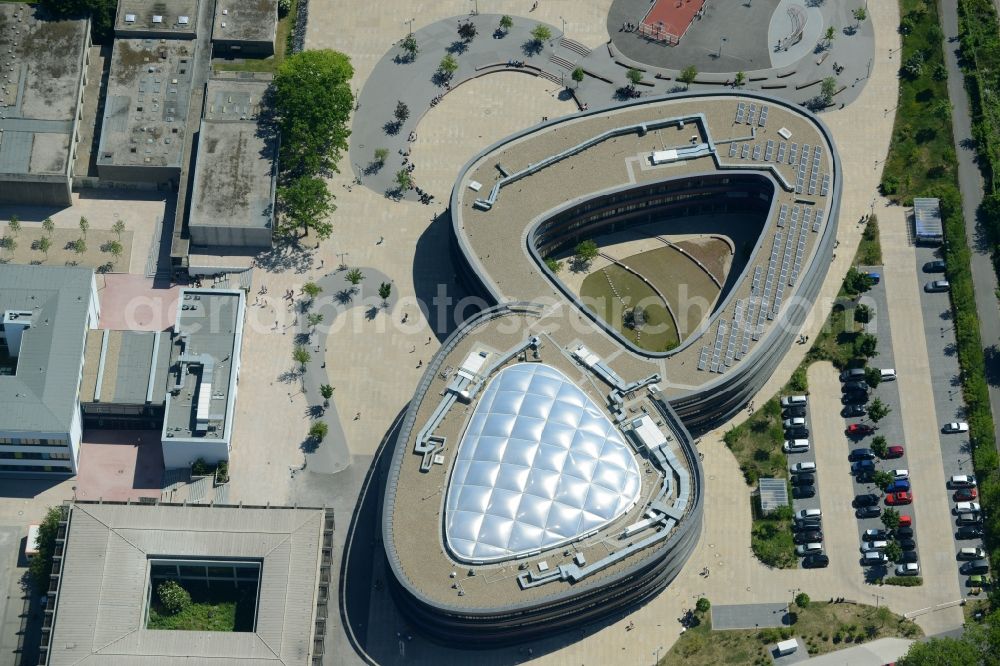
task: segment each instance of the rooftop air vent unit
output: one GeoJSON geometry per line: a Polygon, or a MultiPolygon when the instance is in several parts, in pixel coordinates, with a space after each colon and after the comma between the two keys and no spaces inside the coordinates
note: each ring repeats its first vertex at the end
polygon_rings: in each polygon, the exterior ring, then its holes
{"type": "Polygon", "coordinates": [[[228,9],[223,9],[222,12],[223,15],[228,15],[228,9]]]}
{"type": "Polygon", "coordinates": [[[226,27],[226,23],[224,22],[222,22],[221,25],[222,28],[225,28],[226,27]]]}
{"type": "Polygon", "coordinates": [[[152,19],[153,24],[158,24],[163,23],[163,16],[159,15],[154,15],[152,19]]]}
{"type": "Polygon", "coordinates": [[[189,22],[189,17],[187,16],[180,16],[178,19],[178,23],[181,25],[187,25],[189,22]]]}
{"type": "Polygon", "coordinates": [[[136,15],[134,14],[126,14],[124,19],[126,23],[134,23],[136,20],[136,15]]]}

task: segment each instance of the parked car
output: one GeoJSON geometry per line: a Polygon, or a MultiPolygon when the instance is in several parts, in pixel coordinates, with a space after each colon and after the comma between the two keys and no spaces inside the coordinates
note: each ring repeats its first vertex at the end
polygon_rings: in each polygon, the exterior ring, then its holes
{"type": "Polygon", "coordinates": [[[931,293],[948,291],[950,287],[948,280],[936,280],[927,283],[924,288],[925,292],[931,293]]]}
{"type": "Polygon", "coordinates": [[[875,464],[873,460],[867,459],[852,462],[851,468],[852,474],[858,474],[872,472],[875,470],[875,464]]]}
{"type": "Polygon", "coordinates": [[[809,437],[809,429],[805,426],[795,426],[785,429],[785,435],[790,439],[805,439],[809,437]]]}
{"type": "Polygon", "coordinates": [[[815,485],[815,475],[812,473],[800,473],[793,476],[791,480],[792,485],[798,486],[815,485]]]}
{"type": "Polygon", "coordinates": [[[802,559],[802,566],[805,568],[824,568],[828,566],[829,562],[828,556],[824,554],[815,554],[811,555],[808,555],[802,559]]]}
{"type": "Polygon", "coordinates": [[[880,516],[882,512],[881,507],[877,506],[870,506],[858,508],[855,513],[856,517],[859,519],[876,518],[880,516]]]}
{"type": "Polygon", "coordinates": [[[879,500],[879,496],[872,493],[868,493],[866,494],[860,494],[855,497],[853,501],[853,506],[856,508],[874,506],[878,504],[879,500]]]}
{"type": "Polygon", "coordinates": [[[807,452],[810,447],[808,439],[792,439],[784,441],[783,448],[785,453],[800,453],[807,452]]]}
{"type": "Polygon", "coordinates": [[[916,561],[911,563],[906,563],[898,564],[895,569],[896,576],[914,576],[919,575],[919,565],[916,561]]]}
{"type": "Polygon", "coordinates": [[[977,486],[976,478],[972,475],[953,475],[949,480],[949,486],[953,488],[964,488],[977,486]]]}
{"type": "Polygon", "coordinates": [[[916,551],[903,551],[896,563],[915,563],[918,561],[918,557],[916,551]]]}
{"type": "Polygon", "coordinates": [[[796,546],[796,554],[801,557],[809,554],[822,552],[822,543],[816,542],[804,544],[796,546]]]}
{"type": "Polygon", "coordinates": [[[841,400],[843,405],[862,404],[867,402],[869,398],[869,393],[862,391],[849,391],[844,393],[841,400]]]}
{"type": "Polygon", "coordinates": [[[899,539],[898,542],[900,546],[903,551],[912,551],[916,550],[916,541],[910,537],[906,539],[899,539]]]}
{"type": "Polygon", "coordinates": [[[942,428],[942,432],[948,434],[964,433],[969,431],[969,425],[965,422],[953,422],[945,424],[942,428]]]}
{"type": "Polygon", "coordinates": [[[902,491],[911,491],[910,482],[904,479],[894,481],[885,488],[885,493],[892,493],[902,491]]]}
{"type": "Polygon", "coordinates": [[[908,479],[909,475],[908,473],[908,469],[893,469],[895,470],[890,470],[890,472],[896,480],[908,479]]]}
{"type": "Polygon", "coordinates": [[[849,455],[849,461],[853,462],[865,460],[873,460],[877,457],[872,450],[868,448],[858,448],[851,451],[849,455]]]}
{"type": "Polygon", "coordinates": [[[856,381],[865,379],[866,374],[866,370],[863,366],[858,368],[853,368],[842,371],[839,377],[841,382],[856,381]]]}
{"type": "Polygon", "coordinates": [[[979,502],[958,502],[952,511],[957,514],[962,513],[973,513],[978,514],[982,511],[979,502]]]}
{"type": "Polygon", "coordinates": [[[855,423],[847,426],[846,433],[848,437],[859,438],[872,434],[875,430],[872,426],[867,424],[855,423]]]}
{"type": "Polygon", "coordinates": [[[877,540],[875,541],[865,541],[861,543],[860,551],[863,553],[872,552],[880,552],[886,549],[888,545],[888,542],[884,540],[877,540]]]}
{"type": "Polygon", "coordinates": [[[793,405],[788,407],[783,410],[783,415],[785,418],[800,417],[805,417],[806,413],[806,404],[800,404],[798,405],[793,405]]]}
{"type": "Polygon", "coordinates": [[[821,530],[822,527],[820,519],[797,520],[793,524],[792,528],[793,532],[804,532],[821,530]]]}
{"type": "Polygon", "coordinates": [[[818,520],[822,518],[822,513],[821,509],[817,508],[812,508],[810,509],[801,509],[795,516],[796,519],[805,520],[814,519],[818,520]]]}
{"type": "Polygon", "coordinates": [[[785,419],[783,422],[783,427],[787,429],[806,425],[806,419],[803,417],[792,417],[794,418],[785,419]]]}
{"type": "Polygon", "coordinates": [[[942,260],[935,260],[927,262],[923,265],[923,271],[927,273],[937,273],[944,272],[946,268],[946,262],[942,260]]]}
{"type": "Polygon", "coordinates": [[[816,493],[816,489],[815,485],[799,485],[792,488],[792,495],[794,499],[802,499],[815,497],[816,493]]]}
{"type": "Polygon", "coordinates": [[[881,277],[880,273],[876,272],[869,271],[862,273],[871,280],[873,284],[879,284],[881,277]]]}
{"type": "Polygon", "coordinates": [[[855,417],[861,417],[867,415],[867,410],[865,406],[860,404],[850,404],[845,406],[841,413],[842,417],[848,418],[855,417]]]}
{"type": "Polygon", "coordinates": [[[905,451],[903,446],[899,445],[893,445],[888,447],[886,452],[885,459],[894,459],[903,457],[905,451]]]}
{"type": "Polygon", "coordinates": [[[812,473],[816,471],[817,467],[815,462],[806,461],[808,462],[799,462],[792,465],[788,468],[791,474],[812,473]]]}
{"type": "Polygon", "coordinates": [[[980,539],[985,535],[982,527],[978,525],[966,525],[968,526],[959,527],[956,532],[955,536],[957,540],[965,540],[980,539]]]}
{"type": "Polygon", "coordinates": [[[905,526],[899,527],[893,531],[893,538],[899,539],[910,538],[914,538],[914,532],[912,527],[905,526]]]}
{"type": "Polygon", "coordinates": [[[860,391],[866,393],[870,391],[870,387],[866,381],[850,381],[842,384],[842,392],[860,391]]]}
{"type": "Polygon", "coordinates": [[[882,382],[895,381],[896,379],[896,372],[894,368],[884,368],[879,370],[881,379],[882,382]]]}
{"type": "Polygon", "coordinates": [[[956,524],[960,526],[965,525],[981,525],[983,521],[982,514],[980,513],[958,513],[956,517],[956,524]]]}
{"type": "Polygon", "coordinates": [[[984,549],[980,547],[963,547],[958,551],[957,558],[959,560],[977,560],[986,558],[986,553],[984,549]]]}
{"type": "Polygon", "coordinates": [[[887,529],[866,529],[862,536],[863,539],[871,541],[876,540],[886,540],[889,536],[887,529]]]}
{"type": "Polygon", "coordinates": [[[980,559],[968,562],[967,562],[960,567],[960,572],[964,575],[969,575],[978,574],[980,575],[989,573],[989,562],[984,559],[980,559]]]}
{"type": "Polygon", "coordinates": [[[968,585],[982,588],[981,587],[992,586],[992,578],[988,573],[983,575],[973,575],[968,578],[968,585]]]}
{"type": "Polygon", "coordinates": [[[899,516],[899,528],[912,528],[912,524],[913,520],[911,515],[905,514],[899,516]]]}
{"type": "Polygon", "coordinates": [[[795,544],[803,544],[813,542],[823,542],[823,533],[819,530],[810,530],[808,531],[800,532],[793,535],[793,540],[795,544]]]}
{"type": "Polygon", "coordinates": [[[808,398],[804,395],[792,395],[781,398],[780,405],[784,408],[800,405],[805,406],[808,402],[808,398]]]}
{"type": "Polygon", "coordinates": [[[957,502],[961,502],[975,500],[978,496],[978,492],[976,488],[960,488],[954,492],[953,498],[957,502]]]}
{"type": "Polygon", "coordinates": [[[900,491],[888,494],[885,497],[885,504],[889,506],[898,506],[911,504],[913,500],[911,492],[900,491]]]}
{"type": "Polygon", "coordinates": [[[888,559],[884,553],[878,552],[868,552],[863,554],[862,559],[862,564],[865,566],[870,566],[883,565],[887,563],[888,559]]]}

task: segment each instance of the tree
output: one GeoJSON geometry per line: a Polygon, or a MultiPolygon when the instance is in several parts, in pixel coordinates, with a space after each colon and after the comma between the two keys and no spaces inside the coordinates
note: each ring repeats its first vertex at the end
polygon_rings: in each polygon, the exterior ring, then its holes
{"type": "Polygon", "coordinates": [[[897,541],[894,540],[889,542],[884,552],[884,553],[889,561],[895,563],[901,559],[903,551],[900,545],[897,541]]]}
{"type": "Polygon", "coordinates": [[[406,121],[410,114],[409,108],[403,101],[399,100],[396,106],[394,111],[394,115],[397,121],[401,124],[406,121]]]}
{"type": "Polygon", "coordinates": [[[62,509],[58,507],[50,507],[39,525],[39,530],[37,544],[37,554],[32,557],[29,563],[29,573],[36,591],[41,592],[48,589],[52,566],[52,560],[55,548],[59,524],[63,516],[62,509]]]}
{"type": "Polygon", "coordinates": [[[887,530],[894,530],[898,528],[900,523],[900,515],[897,509],[886,507],[883,512],[881,518],[882,523],[887,530]]]}
{"type": "Polygon", "coordinates": [[[571,75],[572,80],[578,84],[584,80],[585,76],[585,72],[582,67],[577,66],[572,72],[571,75]]]}
{"type": "Polygon", "coordinates": [[[871,446],[871,450],[880,458],[884,459],[887,452],[888,447],[886,438],[883,436],[876,436],[873,440],[871,446]]]}
{"type": "Polygon", "coordinates": [[[865,381],[872,389],[876,388],[881,382],[881,372],[878,368],[866,367],[865,370],[865,381]]]}
{"type": "Polygon", "coordinates": [[[804,592],[800,592],[794,599],[796,606],[803,609],[807,608],[809,605],[811,600],[809,596],[804,592]]]}
{"type": "Polygon", "coordinates": [[[442,76],[449,78],[458,70],[458,63],[455,57],[451,53],[447,53],[442,59],[439,64],[439,68],[438,69],[442,76]]]}
{"type": "Polygon", "coordinates": [[[736,73],[734,80],[734,84],[737,88],[743,86],[746,80],[746,75],[744,71],[741,70],[736,73]]]}
{"type": "Polygon", "coordinates": [[[700,597],[696,603],[696,610],[700,613],[704,613],[709,611],[711,607],[711,601],[705,597],[700,597]]]}
{"type": "Polygon", "coordinates": [[[332,202],[333,196],[329,191],[324,180],[318,176],[300,175],[286,185],[278,188],[277,194],[280,207],[285,223],[278,227],[283,234],[290,235],[300,228],[303,236],[313,230],[320,240],[324,240],[332,234],[332,224],[326,219],[336,208],[332,202]]]}
{"type": "Polygon", "coordinates": [[[354,286],[356,286],[366,278],[359,269],[355,268],[347,272],[346,277],[347,281],[351,283],[354,286]]]}
{"type": "Polygon", "coordinates": [[[832,103],[832,99],[836,92],[838,83],[836,78],[832,76],[823,79],[821,83],[821,96],[825,104],[828,105],[832,103]]]}
{"type": "Polygon", "coordinates": [[[629,68],[626,73],[626,77],[630,83],[632,87],[637,86],[643,79],[643,73],[639,70],[635,68],[629,68]]]}
{"type": "Polygon", "coordinates": [[[125,223],[121,220],[117,220],[112,227],[112,232],[116,234],[118,240],[121,241],[121,235],[125,229],[125,223]]]}
{"type": "Polygon", "coordinates": [[[347,55],[331,50],[307,50],[287,57],[279,66],[273,81],[275,113],[282,140],[279,155],[282,172],[292,177],[307,175],[311,176],[336,171],[341,154],[348,146],[347,140],[350,133],[348,122],[354,106],[354,98],[349,84],[354,72],[347,55]]]}
{"type": "Polygon", "coordinates": [[[472,42],[477,33],[477,28],[470,20],[463,23],[459,23],[457,30],[458,35],[466,43],[472,42]]]}
{"type": "Polygon", "coordinates": [[[843,285],[844,291],[849,295],[855,295],[869,291],[874,284],[874,279],[866,273],[862,273],[852,266],[847,273],[843,285]]]}
{"type": "Polygon", "coordinates": [[[72,249],[78,254],[84,254],[87,250],[87,246],[85,241],[82,237],[72,242],[72,249]]]}
{"type": "Polygon", "coordinates": [[[503,31],[505,33],[509,32],[509,31],[513,25],[513,20],[511,16],[505,14],[500,18],[499,22],[499,26],[503,31]]]}
{"type": "Polygon", "coordinates": [[[890,413],[891,409],[883,403],[880,398],[876,397],[868,406],[868,417],[872,422],[876,424],[890,413]]]}
{"type": "Polygon", "coordinates": [[[81,231],[83,238],[86,239],[89,228],[89,222],[86,217],[81,216],[79,222],[79,228],[81,231]]]}
{"type": "Polygon", "coordinates": [[[302,292],[311,300],[315,299],[323,290],[321,286],[315,283],[316,282],[309,281],[302,286],[302,292]]]}
{"type": "Polygon", "coordinates": [[[123,246],[119,241],[115,240],[116,241],[112,241],[106,245],[106,251],[110,253],[116,262],[121,256],[123,252],[123,246]]]}
{"type": "Polygon", "coordinates": [[[836,36],[836,30],[834,26],[828,26],[828,27],[824,34],[824,39],[828,47],[831,46],[836,36]]]}
{"type": "Polygon", "coordinates": [[[876,470],[873,474],[872,479],[876,486],[882,491],[895,480],[892,473],[882,470],[876,470]]]}
{"type": "Polygon", "coordinates": [[[561,270],[563,266],[562,262],[552,257],[550,257],[545,260],[546,265],[551,272],[557,273],[561,270]]]}
{"type": "Polygon", "coordinates": [[[311,358],[310,352],[303,345],[296,345],[293,351],[293,360],[299,365],[301,370],[304,371],[311,358]]]}
{"type": "Polygon", "coordinates": [[[599,255],[599,250],[597,244],[592,240],[584,240],[577,245],[574,251],[576,259],[581,263],[586,265],[599,255]]]}
{"type": "Polygon", "coordinates": [[[682,70],[678,78],[682,82],[689,88],[690,84],[693,83],[696,78],[698,73],[697,68],[693,65],[689,65],[682,70]]]}
{"type": "Polygon", "coordinates": [[[58,18],[90,18],[93,35],[94,43],[107,43],[112,36],[113,30],[115,11],[117,3],[113,0],[41,0],[40,4],[58,18]]]}
{"type": "Polygon", "coordinates": [[[160,583],[157,587],[157,594],[162,605],[169,613],[174,614],[182,611],[191,605],[191,597],[188,591],[183,588],[176,580],[167,580],[160,583]]]}
{"type": "Polygon", "coordinates": [[[309,433],[309,438],[318,443],[323,441],[328,432],[328,427],[326,423],[322,421],[316,421],[310,426],[309,433]]]}
{"type": "Polygon", "coordinates": [[[864,358],[871,358],[878,355],[877,346],[877,340],[876,336],[866,333],[861,333],[853,340],[853,349],[855,357],[864,358]]]}
{"type": "Polygon", "coordinates": [[[536,47],[540,47],[542,43],[551,39],[552,35],[551,30],[546,26],[542,24],[538,24],[531,30],[530,34],[536,47]]]}
{"type": "Polygon", "coordinates": [[[865,304],[858,304],[854,310],[854,321],[861,323],[869,323],[871,320],[873,311],[871,307],[865,304]]]}
{"type": "Polygon", "coordinates": [[[328,384],[324,384],[320,386],[320,392],[322,397],[326,400],[328,400],[332,397],[334,390],[332,386],[328,384]]]}
{"type": "Polygon", "coordinates": [[[37,249],[45,254],[46,261],[48,253],[51,248],[51,239],[47,236],[42,236],[37,243],[37,249]]]}
{"type": "Polygon", "coordinates": [[[409,61],[413,61],[418,53],[419,49],[417,42],[414,36],[410,34],[402,41],[401,46],[406,54],[406,59],[409,61]]]}
{"type": "Polygon", "coordinates": [[[322,322],[324,318],[321,313],[309,313],[307,316],[307,323],[309,327],[313,329],[317,326],[322,322]]]}
{"type": "Polygon", "coordinates": [[[55,228],[55,226],[53,221],[49,216],[42,221],[42,226],[46,234],[51,235],[55,228]]]}
{"type": "Polygon", "coordinates": [[[384,304],[387,302],[391,294],[392,288],[391,283],[387,282],[382,282],[379,288],[378,293],[384,304]]]}
{"type": "Polygon", "coordinates": [[[860,22],[864,21],[867,17],[867,10],[863,7],[858,7],[852,11],[852,15],[856,22],[855,29],[860,25],[860,22]]]}
{"type": "Polygon", "coordinates": [[[375,163],[381,166],[384,165],[389,153],[388,148],[381,147],[374,150],[374,159],[375,163]]]}
{"type": "Polygon", "coordinates": [[[18,235],[22,228],[19,218],[15,215],[11,215],[9,219],[8,226],[8,230],[10,231],[11,235],[16,237],[18,235]]]}
{"type": "Polygon", "coordinates": [[[400,191],[403,192],[410,190],[412,187],[412,179],[408,170],[406,168],[398,170],[395,176],[395,181],[400,191]]]}
{"type": "Polygon", "coordinates": [[[897,666],[938,666],[948,664],[968,664],[991,663],[982,661],[978,648],[964,638],[933,638],[925,642],[917,641],[912,644],[905,655],[896,661],[897,666]]]}
{"type": "Polygon", "coordinates": [[[8,252],[10,257],[12,257],[18,246],[17,242],[13,236],[5,236],[0,239],[0,246],[4,247],[8,252]]]}

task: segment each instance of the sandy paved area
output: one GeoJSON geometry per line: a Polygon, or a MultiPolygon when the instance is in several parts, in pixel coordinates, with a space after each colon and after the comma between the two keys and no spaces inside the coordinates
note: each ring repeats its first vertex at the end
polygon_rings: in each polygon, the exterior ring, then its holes
{"type": "Polygon", "coordinates": [[[134,501],[142,497],[160,497],[163,472],[162,453],[158,431],[124,431],[88,430],[80,452],[79,470],[76,480],[76,497],[81,500],[134,501]]]}

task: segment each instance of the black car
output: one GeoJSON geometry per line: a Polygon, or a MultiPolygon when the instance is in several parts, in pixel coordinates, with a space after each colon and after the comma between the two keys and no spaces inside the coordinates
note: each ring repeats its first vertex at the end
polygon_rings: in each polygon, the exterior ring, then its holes
{"type": "Polygon", "coordinates": [[[874,483],[874,475],[875,469],[866,469],[859,471],[855,474],[855,480],[859,483],[874,483]]]}
{"type": "Polygon", "coordinates": [[[875,471],[875,463],[871,460],[863,460],[852,463],[851,467],[852,474],[870,473],[875,471]]]}
{"type": "Polygon", "coordinates": [[[843,383],[842,387],[843,393],[858,392],[868,392],[870,387],[865,381],[851,381],[843,383]]]}
{"type": "Polygon", "coordinates": [[[961,540],[977,539],[982,538],[984,534],[982,526],[968,525],[959,528],[956,532],[956,539],[961,540]]]}
{"type": "Polygon", "coordinates": [[[794,543],[799,544],[818,542],[822,542],[823,538],[823,534],[822,531],[816,530],[800,532],[793,536],[794,543]]]}
{"type": "Polygon", "coordinates": [[[796,426],[785,429],[786,435],[788,439],[805,439],[809,437],[809,431],[807,427],[803,426],[796,426]]]}
{"type": "Polygon", "coordinates": [[[870,529],[872,530],[867,530],[863,536],[863,539],[867,541],[886,540],[888,537],[888,531],[883,529],[870,529]]]}
{"type": "Polygon", "coordinates": [[[821,521],[817,520],[806,520],[802,521],[797,521],[794,523],[792,528],[794,532],[806,532],[820,530],[821,528],[821,521]]]}
{"type": "Polygon", "coordinates": [[[792,490],[792,495],[794,499],[802,499],[815,497],[816,493],[816,489],[814,485],[802,485],[798,486],[794,486],[792,490]]]}
{"type": "Polygon", "coordinates": [[[816,554],[812,555],[809,555],[802,559],[802,564],[803,568],[824,568],[828,566],[829,562],[828,556],[824,554],[816,554]]]}
{"type": "Polygon", "coordinates": [[[912,551],[916,549],[916,541],[910,537],[905,539],[899,539],[898,542],[901,548],[905,551],[912,551]]]}
{"type": "Polygon", "coordinates": [[[812,473],[801,473],[793,476],[791,480],[792,485],[815,485],[815,475],[812,473]]]}
{"type": "Polygon", "coordinates": [[[784,409],[783,414],[784,418],[806,417],[806,406],[801,404],[796,405],[792,405],[784,409]]]}
{"type": "Polygon", "coordinates": [[[866,416],[867,412],[865,406],[860,404],[853,404],[845,406],[842,412],[842,416],[846,418],[866,416]]]}
{"type": "Polygon", "coordinates": [[[854,462],[865,460],[873,461],[876,457],[874,452],[868,448],[859,448],[851,451],[849,455],[849,461],[854,462]]]}
{"type": "Polygon", "coordinates": [[[935,260],[925,263],[923,266],[923,271],[926,273],[937,273],[944,272],[946,268],[946,263],[942,260],[935,260]]]}
{"type": "Polygon", "coordinates": [[[869,398],[869,394],[867,392],[857,391],[851,391],[844,394],[842,398],[842,404],[846,405],[859,404],[863,404],[867,402],[869,398]]]}
{"type": "Polygon", "coordinates": [[[880,516],[882,512],[881,506],[868,506],[866,507],[862,507],[856,510],[855,514],[857,518],[861,519],[868,518],[875,518],[880,516]]]}
{"type": "Polygon", "coordinates": [[[916,563],[918,560],[917,553],[914,551],[903,551],[901,556],[896,562],[901,564],[904,563],[916,563]]]}
{"type": "Polygon", "coordinates": [[[877,505],[880,500],[878,496],[869,492],[868,494],[861,494],[856,496],[853,501],[853,506],[856,508],[869,507],[877,505]]]}
{"type": "Polygon", "coordinates": [[[903,526],[905,527],[900,527],[893,531],[893,537],[897,539],[912,539],[914,536],[914,532],[912,527],[907,527],[903,526]]]}

